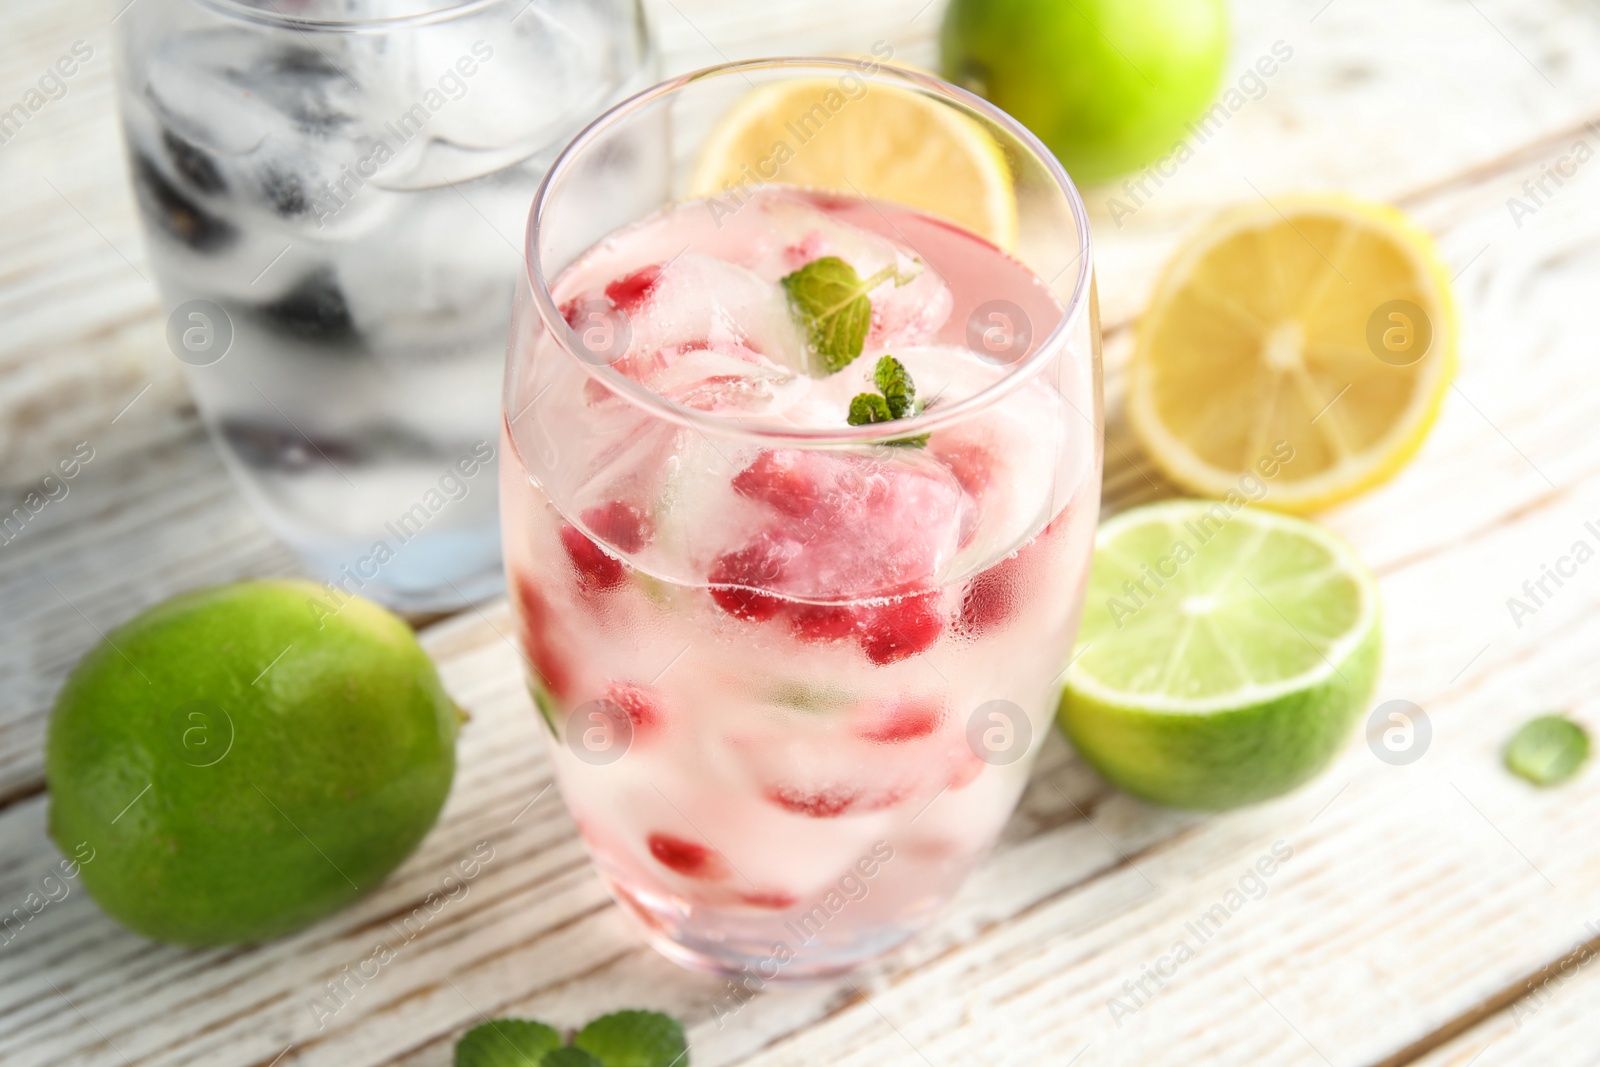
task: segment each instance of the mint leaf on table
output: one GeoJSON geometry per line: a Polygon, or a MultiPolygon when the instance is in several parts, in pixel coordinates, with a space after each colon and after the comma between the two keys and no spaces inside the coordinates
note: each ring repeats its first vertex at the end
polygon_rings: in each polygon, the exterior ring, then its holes
{"type": "Polygon", "coordinates": [[[849,263],[837,256],[826,256],[813,261],[781,279],[792,309],[802,324],[807,340],[823,375],[833,374],[842,369],[861,354],[871,322],[870,291],[891,278],[903,285],[894,267],[888,267],[863,280],[849,263]]]}
{"type": "Polygon", "coordinates": [[[625,1010],[603,1016],[589,1022],[574,1038],[574,1045],[594,1055],[604,1067],[688,1067],[687,1042],[682,1025],[671,1016],[651,1011],[625,1010]]]}
{"type": "Polygon", "coordinates": [[[548,1052],[539,1067],[607,1067],[602,1062],[589,1052],[574,1046],[566,1046],[548,1052]]]}
{"type": "Polygon", "coordinates": [[[554,1028],[533,1020],[504,1018],[484,1023],[466,1032],[455,1047],[455,1067],[541,1067],[548,1054],[562,1046],[562,1038],[554,1028]]]}
{"type": "Polygon", "coordinates": [[[1550,714],[1535,718],[1524,724],[1512,737],[1505,750],[1505,764],[1510,771],[1538,786],[1557,785],[1573,777],[1587,758],[1589,751],[1588,735],[1581,726],[1560,714],[1550,714]]]}

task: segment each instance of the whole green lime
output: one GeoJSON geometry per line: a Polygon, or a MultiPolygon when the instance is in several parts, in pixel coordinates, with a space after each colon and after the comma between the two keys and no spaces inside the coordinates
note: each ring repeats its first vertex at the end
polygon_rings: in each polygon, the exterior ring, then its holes
{"type": "Polygon", "coordinates": [[[157,940],[196,945],[258,941],[311,924],[372,890],[413,850],[436,819],[451,784],[459,714],[406,623],[374,604],[306,582],[274,580],[223,585],[178,596],[116,628],[78,663],[56,701],[47,741],[46,772],[50,794],[49,831],[61,850],[80,859],[84,886],[109,914],[135,931],[157,940]]]}
{"type": "Polygon", "coordinates": [[[1188,134],[1187,125],[1206,109],[1217,89],[1226,57],[1228,24],[1225,0],[951,0],[940,37],[944,77],[983,96],[1025,124],[1048,145],[1078,182],[1098,182],[1136,169],[1167,154],[1188,134]]]}

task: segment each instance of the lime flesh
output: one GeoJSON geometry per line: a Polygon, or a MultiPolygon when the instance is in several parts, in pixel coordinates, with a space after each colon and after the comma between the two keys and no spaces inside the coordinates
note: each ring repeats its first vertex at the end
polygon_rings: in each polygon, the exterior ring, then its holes
{"type": "Polygon", "coordinates": [[[370,891],[412,851],[435,820],[452,782],[458,713],[406,623],[375,605],[303,581],[256,581],[205,589],[174,598],[121,625],[79,662],[59,695],[49,728],[46,757],[50,833],[63,852],[80,860],[84,886],[106,911],[129,928],[157,940],[196,945],[259,941],[303,927],[370,891]]]}
{"type": "Polygon", "coordinates": [[[1301,784],[1328,764],[1371,694],[1381,655],[1378,592],[1371,574],[1347,546],[1323,529],[1302,520],[1223,502],[1170,501],[1129,511],[1105,523],[1099,534],[1076,656],[1068,674],[1058,720],[1078,751],[1106,778],[1137,797],[1186,808],[1221,809],[1270,798],[1301,784]]]}

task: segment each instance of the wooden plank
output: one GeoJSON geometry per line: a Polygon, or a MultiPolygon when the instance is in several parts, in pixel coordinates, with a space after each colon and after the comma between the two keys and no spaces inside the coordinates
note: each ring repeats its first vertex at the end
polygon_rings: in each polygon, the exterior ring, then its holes
{"type": "MultiPolygon", "coordinates": [[[[1528,976],[1520,985],[1509,990],[1520,999],[1413,1062],[1420,1067],[1498,1067],[1534,1063],[1547,1067],[1580,1067],[1593,1062],[1600,1030],[1593,1006],[1600,993],[1600,969],[1596,968],[1594,940],[1578,942],[1546,971],[1528,976]]],[[[1585,926],[1584,934],[1592,933],[1593,926],[1585,926]]]]}

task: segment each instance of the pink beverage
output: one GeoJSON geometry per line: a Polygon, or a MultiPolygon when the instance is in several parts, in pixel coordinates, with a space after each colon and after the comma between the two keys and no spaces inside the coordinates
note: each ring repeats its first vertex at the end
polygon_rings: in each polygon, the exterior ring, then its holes
{"type": "Polygon", "coordinates": [[[672,201],[572,256],[535,309],[524,293],[513,328],[501,499],[507,567],[534,699],[544,719],[560,789],[610,890],[660,951],[687,965],[768,981],[834,974],[895,946],[926,924],[988,850],[1013,809],[1051,722],[1081,605],[1099,502],[1098,383],[1089,313],[1069,314],[1045,282],[1013,256],[958,227],[898,205],[769,185],[737,197],[672,201]],[[863,284],[818,305],[795,278],[836,277],[840,259],[863,284]],[[852,401],[868,393],[896,401],[898,419],[851,425],[852,401]],[[856,324],[817,314],[864,290],[856,324]],[[884,387],[877,373],[885,355],[904,373],[884,387]],[[910,377],[914,402],[894,383],[910,377]]]}

